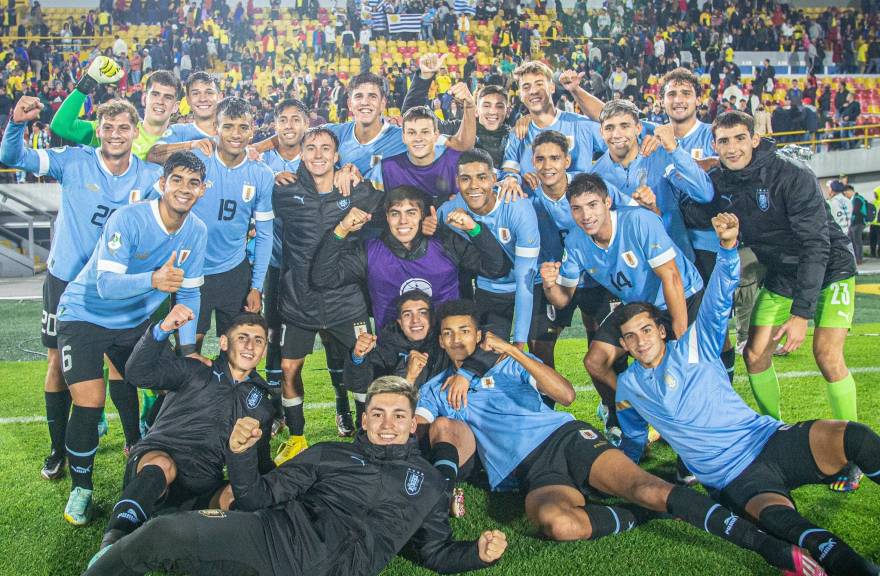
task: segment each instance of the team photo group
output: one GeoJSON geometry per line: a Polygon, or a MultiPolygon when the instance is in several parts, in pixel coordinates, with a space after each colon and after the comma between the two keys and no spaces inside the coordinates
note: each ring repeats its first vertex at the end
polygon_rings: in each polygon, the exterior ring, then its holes
{"type": "Polygon", "coordinates": [[[384,78],[369,72],[352,76],[346,86],[349,122],[321,124],[303,101],[287,98],[274,104],[274,135],[256,138],[254,107],[241,97],[225,96],[215,75],[195,70],[183,84],[171,71],[155,70],[145,78],[143,118],[127,99],[105,98],[92,122],[76,118],[83,99],[118,82],[125,72],[107,55],[92,59],[55,118],[72,108],[63,137],[78,145],[34,149],[23,136],[45,107],[38,97],[22,96],[15,104],[0,146],[0,163],[59,182],[62,196],[43,289],[42,342],[48,351],[44,406],[51,446],[41,472],[45,480],[70,482],[70,494],[56,522],[106,525],[84,574],[378,574],[399,553],[442,574],[503,565],[509,534],[486,526],[475,540],[456,540],[450,519],[467,515],[464,482],[492,492],[518,492],[534,535],[553,541],[591,541],[636,529],[654,520],[677,519],[753,553],[784,575],[879,575],[879,567],[842,538],[799,513],[792,491],[814,483],[858,498],[859,483],[880,482],[880,435],[858,420],[856,386],[843,352],[855,313],[856,261],[851,240],[835,222],[810,166],[756,131],[754,117],[735,109],[718,114],[711,124],[697,120],[702,81],[688,68],[674,68],[659,80],[659,102],[668,122],[648,122],[629,99],[600,100],[588,91],[589,78],[570,69],[556,75],[543,61],[524,61],[512,72],[516,88],[456,83],[448,89],[458,111],[456,119],[439,120],[428,95],[444,56],[424,53],[408,85],[400,117],[388,118],[390,90],[384,78]],[[810,321],[812,352],[828,392],[813,420],[785,421],[773,355],[795,352],[807,341],[810,321]],[[335,428],[341,441],[308,443],[303,367],[319,336],[335,397],[335,428]],[[573,322],[582,323],[588,344],[579,376],[599,394],[599,429],[567,412],[580,389],[554,368],[556,343],[573,322]],[[125,439],[125,469],[95,466],[109,394],[125,439]],[[674,483],[638,466],[659,437],[675,452],[674,483]],[[755,411],[732,387],[739,344],[754,401],[755,411]],[[762,286],[746,292],[748,266],[755,259],[767,269],[762,286]],[[121,493],[103,493],[92,481],[101,475],[121,478],[121,493]],[[731,341],[727,329],[733,318],[748,325],[747,341],[731,341]],[[219,355],[202,354],[205,336],[219,339],[219,355]],[[185,97],[193,121],[173,123],[185,97]],[[581,113],[567,111],[558,103],[561,92],[581,113]],[[284,439],[274,455],[269,442],[284,439]]]}

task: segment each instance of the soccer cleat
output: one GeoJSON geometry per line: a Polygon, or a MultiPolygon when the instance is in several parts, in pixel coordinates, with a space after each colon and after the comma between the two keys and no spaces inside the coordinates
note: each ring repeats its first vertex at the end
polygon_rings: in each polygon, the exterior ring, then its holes
{"type": "Polygon", "coordinates": [[[462,488],[454,488],[452,494],[450,505],[450,517],[457,518],[465,517],[466,511],[464,493],[462,488]]]}
{"type": "Polygon", "coordinates": [[[821,566],[801,548],[792,545],[791,551],[792,555],[792,562],[794,565],[794,570],[782,570],[782,576],[827,576],[827,574],[821,566]]]}
{"type": "Polygon", "coordinates": [[[69,496],[63,515],[64,519],[69,523],[75,526],[81,526],[87,524],[91,518],[91,502],[93,491],[80,487],[74,487],[69,496]]]}
{"type": "Polygon", "coordinates": [[[350,437],[354,435],[355,431],[355,427],[352,418],[351,412],[336,413],[336,424],[339,437],[350,437]]]}
{"type": "Polygon", "coordinates": [[[661,435],[653,426],[649,425],[648,430],[648,443],[651,444],[661,440],[661,435]]]}
{"type": "Polygon", "coordinates": [[[850,463],[843,469],[834,481],[829,484],[830,490],[843,493],[854,492],[860,487],[860,482],[863,476],[862,471],[855,465],[850,463]]]}
{"type": "Polygon", "coordinates": [[[281,445],[274,460],[276,466],[280,466],[285,462],[293,458],[302,451],[308,448],[308,444],[304,436],[297,436],[291,435],[286,442],[281,445]]]}
{"type": "Polygon", "coordinates": [[[120,529],[112,529],[105,533],[102,539],[99,550],[89,561],[87,568],[91,568],[94,563],[105,554],[106,554],[110,547],[127,534],[120,529]]]}
{"type": "Polygon", "coordinates": [[[735,347],[735,353],[738,355],[742,356],[747,342],[744,340],[738,342],[735,347]]]}
{"type": "Polygon", "coordinates": [[[773,356],[783,357],[789,355],[789,352],[784,351],[784,345],[780,343],[777,346],[773,353],[773,356]]]}
{"type": "Polygon", "coordinates": [[[108,433],[109,429],[109,425],[104,411],[102,411],[101,418],[98,424],[98,436],[99,438],[104,436],[108,433]]]}
{"type": "Polygon", "coordinates": [[[282,417],[276,417],[273,421],[271,431],[271,437],[275,437],[285,426],[285,419],[282,417]]]}
{"type": "Polygon", "coordinates": [[[694,474],[686,467],[680,457],[677,457],[676,464],[676,483],[683,486],[690,487],[698,484],[698,480],[694,474]]]}
{"type": "Polygon", "coordinates": [[[98,550],[88,562],[87,569],[90,569],[93,565],[96,562],[105,554],[107,553],[112,545],[113,544],[102,547],[98,550]]]}
{"type": "Polygon", "coordinates": [[[57,451],[53,449],[45,460],[41,472],[42,477],[47,480],[56,480],[62,478],[64,474],[65,454],[57,451]]]}

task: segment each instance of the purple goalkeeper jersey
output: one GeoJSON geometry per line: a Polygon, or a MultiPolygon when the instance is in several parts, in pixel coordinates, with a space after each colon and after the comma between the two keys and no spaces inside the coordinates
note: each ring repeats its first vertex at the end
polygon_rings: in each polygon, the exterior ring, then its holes
{"type": "Polygon", "coordinates": [[[461,153],[451,148],[439,147],[435,149],[437,155],[433,163],[427,166],[417,166],[413,164],[406,152],[387,158],[382,159],[381,163],[376,167],[370,177],[375,187],[388,192],[401,185],[411,185],[419,189],[432,198],[436,200],[435,205],[441,204],[457,193],[456,179],[457,173],[457,162],[461,153]]]}

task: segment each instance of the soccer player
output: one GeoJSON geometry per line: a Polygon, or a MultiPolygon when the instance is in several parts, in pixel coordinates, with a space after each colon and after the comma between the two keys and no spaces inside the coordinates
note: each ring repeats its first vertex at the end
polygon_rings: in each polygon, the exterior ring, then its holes
{"type": "Polygon", "coordinates": [[[241,98],[229,97],[217,104],[216,121],[218,134],[216,152],[208,157],[200,150],[193,151],[206,165],[206,191],[204,199],[195,206],[194,212],[208,227],[209,241],[205,258],[205,281],[201,288],[202,304],[197,325],[197,349],[200,350],[203,339],[211,325],[212,315],[216,318],[215,326],[218,337],[225,333],[231,320],[242,311],[259,313],[262,306],[262,292],[272,249],[273,210],[272,203],[273,174],[265,163],[248,159],[246,149],[253,134],[253,114],[250,104],[241,98]],[[252,269],[245,253],[249,225],[252,219],[256,222],[255,260],[252,269]]]}
{"type": "MultiPolygon", "coordinates": [[[[651,301],[666,312],[665,318],[674,334],[682,334],[694,318],[700,301],[703,284],[694,266],[685,257],[666,232],[660,219],[644,208],[622,207],[611,210],[612,202],[603,179],[595,174],[579,174],[570,182],[566,194],[577,229],[570,230],[565,240],[565,254],[562,262],[544,262],[541,267],[544,295],[552,305],[560,309],[568,305],[574,295],[582,273],[586,272],[624,303],[635,301],[651,301]]],[[[587,370],[609,413],[608,429],[615,427],[613,412],[616,375],[612,365],[626,353],[619,345],[619,335],[614,327],[614,312],[602,322],[593,338],[584,362],[587,370]]]]}
{"type": "MultiPolygon", "coordinates": [[[[203,163],[191,153],[177,153],[167,160],[160,183],[162,198],[122,207],[111,215],[89,260],[61,296],[58,307],[58,343],[62,361],[62,370],[73,400],[73,407],[67,431],[66,444],[73,487],[63,516],[67,521],[77,526],[88,523],[91,513],[93,463],[98,443],[97,426],[105,400],[105,389],[102,374],[103,360],[105,353],[113,366],[124,375],[125,364],[134,346],[144,331],[150,316],[171,293],[197,316],[207,234],[205,224],[189,212],[205,190],[203,163]]],[[[195,327],[187,323],[178,333],[183,353],[194,351],[195,327]]],[[[127,391],[137,402],[137,391],[129,385],[127,391]]]]}
{"type": "MultiPolygon", "coordinates": [[[[48,274],[44,282],[41,336],[48,355],[48,366],[44,385],[46,410],[52,449],[44,464],[41,474],[45,479],[59,479],[64,473],[66,426],[70,411],[71,397],[63,377],[57,338],[58,302],[67,284],[75,278],[90,257],[108,217],[119,207],[158,195],[154,185],[161,175],[161,168],[131,156],[132,143],[137,138],[139,117],[133,106],[121,100],[113,100],[97,107],[97,133],[101,140],[99,148],[58,148],[33,150],[24,146],[22,133],[26,124],[38,118],[42,107],[37,97],[23,96],[14,109],[11,122],[7,125],[0,148],[0,162],[8,166],[24,169],[39,176],[50,175],[61,183],[62,201],[56,222],[56,228],[48,260],[48,274]]],[[[139,439],[136,395],[132,406],[120,375],[113,373],[110,379],[111,397],[119,410],[127,443],[132,444],[139,439]]]]}
{"type": "Polygon", "coordinates": [[[420,454],[411,436],[417,427],[414,415],[418,391],[400,377],[379,378],[369,386],[363,429],[352,443],[320,443],[267,475],[259,476],[253,446],[263,436],[257,420],[246,417],[238,420],[228,440],[228,469],[236,501],[235,511],[205,510],[158,517],[112,547],[84,573],[89,576],[131,576],[169,567],[191,573],[221,572],[226,575],[330,574],[377,575],[408,542],[412,544],[423,567],[444,573],[474,570],[491,565],[502,556],[507,546],[506,534],[497,530],[484,531],[476,541],[454,541],[447,516],[448,496],[444,480],[420,454]]]}
{"type": "MultiPolygon", "coordinates": [[[[81,120],[79,116],[87,97],[94,91],[98,84],[116,83],[125,72],[114,61],[104,56],[98,56],[91,64],[75,88],[65,99],[53,117],[50,127],[53,133],[63,138],[82,145],[96,148],[100,146],[100,137],[97,133],[97,124],[93,121],[81,120]]],[[[180,82],[171,72],[164,70],[156,70],[147,77],[142,100],[144,107],[144,120],[137,123],[138,133],[132,147],[132,154],[143,160],[147,160],[147,154],[150,149],[162,136],[168,128],[171,116],[178,111],[181,88],[180,82]]]]}
{"type": "MultiPolygon", "coordinates": [[[[790,491],[807,484],[829,483],[850,461],[862,467],[874,481],[880,480],[880,437],[864,424],[835,420],[817,420],[787,424],[769,416],[761,416],[748,407],[730,385],[719,357],[725,336],[740,268],[736,247],[739,223],[735,215],[722,213],[713,220],[720,242],[718,258],[695,323],[678,339],[666,341],[668,333],[660,320],[660,312],[649,302],[631,303],[623,307],[616,320],[622,335],[620,342],[637,361],[618,379],[617,398],[621,423],[625,425],[644,419],[654,425],[717,500],[734,511],[757,520],[758,527],[783,540],[804,547],[829,574],[876,576],[880,569],[859,555],[836,535],[808,521],[798,513],[790,491]]],[[[637,457],[640,445],[630,453],[637,457]]]]}
{"type": "Polygon", "coordinates": [[[770,564],[797,573],[798,564],[805,560],[805,554],[797,547],[761,533],[752,524],[695,491],[670,484],[642,470],[587,423],[578,421],[570,414],[548,408],[541,399],[541,393],[566,406],[575,400],[575,391],[568,380],[527,353],[490,333],[485,336],[484,347],[503,356],[488,372],[467,382],[466,406],[455,407],[440,389],[447,377],[474,353],[484,334],[477,325],[473,303],[461,300],[446,303],[439,312],[441,346],[452,359],[453,367],[422,385],[416,414],[420,424],[466,426],[470,431],[493,489],[513,480],[525,496],[525,509],[528,520],[550,539],[564,541],[594,539],[629,530],[652,517],[652,513],[619,505],[607,506],[588,504],[584,494],[594,489],[632,502],[650,511],[671,514],[723,539],[761,554],[770,564]]]}
{"type": "Polygon", "coordinates": [[[338,142],[334,133],[326,127],[308,129],[302,141],[302,159],[295,183],[275,186],[273,197],[274,208],[282,224],[282,267],[279,306],[282,322],[280,341],[283,373],[282,400],[286,422],[291,435],[276,458],[277,465],[294,456],[307,446],[304,429],[302,369],[307,355],[312,352],[316,334],[320,333],[327,349],[328,366],[336,395],[338,433],[348,436],[354,432],[347,393],[342,382],[345,355],[349,354],[359,334],[369,330],[369,317],[362,289],[354,283],[331,290],[320,290],[311,283],[310,275],[315,255],[323,238],[336,227],[348,211],[358,207],[360,215],[352,225],[359,227],[366,223],[367,217],[378,209],[382,202],[382,194],[376,192],[366,180],[354,187],[349,196],[343,196],[334,184],[338,142]]]}
{"type": "Polygon", "coordinates": [[[531,120],[526,136],[522,139],[512,132],[509,136],[502,166],[504,177],[501,181],[502,193],[522,195],[522,181],[530,188],[537,186],[532,159],[532,142],[541,131],[551,129],[562,133],[569,139],[571,160],[569,170],[575,172],[591,172],[594,151],[606,151],[606,145],[599,130],[599,125],[585,116],[560,110],[555,107],[552,96],[555,91],[551,68],[538,60],[522,63],[514,72],[514,77],[519,84],[520,98],[527,109],[531,120]]]}
{"type": "MultiPolygon", "coordinates": [[[[825,380],[833,417],[839,420],[857,421],[856,384],[846,365],[844,347],[855,309],[855,260],[848,237],[835,224],[812,171],[798,161],[778,156],[774,143],[755,134],[753,117],[738,111],[733,111],[718,116],[712,126],[721,165],[712,175],[718,209],[736,214],[739,219],[742,239],[767,268],[767,275],[753,311],[748,340],[743,354],[752,390],[761,412],[777,419],[781,417],[779,387],[772,359],[777,344],[785,337],[784,352],[791,352],[799,348],[805,339],[808,321],[814,319],[813,354],[825,380]]],[[[855,466],[850,466],[832,488],[844,491],[857,489],[861,474],[855,466]]]]}
{"type": "MultiPolygon", "coordinates": [[[[521,348],[528,342],[532,314],[534,278],[537,272],[537,263],[540,247],[540,238],[537,219],[533,206],[528,202],[502,202],[495,189],[496,177],[491,157],[486,151],[475,149],[462,154],[458,161],[457,174],[458,196],[442,205],[437,215],[440,221],[446,221],[453,212],[463,210],[477,223],[488,228],[500,243],[513,265],[511,272],[498,280],[477,276],[475,298],[479,311],[481,325],[505,338],[512,334],[514,342],[521,348]]],[[[461,236],[467,234],[459,229],[454,231],[461,236]]]]}
{"type": "Polygon", "coordinates": [[[151,324],[139,340],[126,365],[128,382],[147,382],[150,388],[169,392],[160,415],[148,433],[133,449],[128,458],[121,497],[114,507],[98,552],[92,562],[105,553],[107,548],[151,518],[156,507],[166,509],[187,506],[194,508],[214,507],[229,508],[228,498],[221,497],[226,451],[225,440],[239,417],[255,418],[263,432],[258,447],[260,473],[265,473],[274,468],[270,455],[269,442],[275,409],[268,397],[272,392],[256,370],[266,350],[267,328],[265,320],[259,314],[245,313],[235,317],[227,331],[220,339],[220,354],[209,366],[197,360],[177,357],[166,341],[172,332],[196,320],[192,310],[181,304],[176,304],[161,322],[151,324]]]}

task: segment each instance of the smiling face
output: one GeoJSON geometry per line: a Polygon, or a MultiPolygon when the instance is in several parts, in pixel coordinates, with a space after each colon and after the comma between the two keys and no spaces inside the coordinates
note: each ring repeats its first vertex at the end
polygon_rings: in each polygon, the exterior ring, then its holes
{"type": "Polygon", "coordinates": [[[151,85],[149,89],[142,97],[142,102],[145,108],[144,114],[146,123],[154,125],[161,125],[167,122],[173,113],[177,112],[179,104],[175,87],[164,85],[156,82],[151,85]]]}
{"type": "Polygon", "coordinates": [[[440,345],[453,362],[460,363],[473,354],[482,337],[482,332],[478,329],[474,317],[466,315],[459,316],[448,316],[441,321],[439,340],[440,345]]]}
{"type": "Polygon", "coordinates": [[[425,159],[432,155],[439,135],[431,119],[423,118],[408,120],[404,122],[402,139],[407,148],[408,153],[412,159],[417,160],[425,159]]]}
{"type": "Polygon", "coordinates": [[[616,161],[620,161],[626,158],[632,150],[632,148],[638,145],[638,137],[641,132],[641,123],[626,112],[609,117],[602,122],[601,129],[602,136],[607,145],[612,159],[616,161]]]}
{"type": "Polygon", "coordinates": [[[610,211],[612,202],[610,197],[603,197],[595,193],[588,192],[573,197],[569,200],[570,210],[573,218],[577,225],[586,233],[591,236],[596,235],[609,221],[611,216],[610,211]]]}
{"type": "Polygon", "coordinates": [[[520,93],[520,97],[523,103],[531,114],[540,114],[553,108],[552,95],[555,90],[555,86],[551,79],[539,73],[525,73],[519,79],[520,93]]]}
{"type": "Polygon", "coordinates": [[[416,429],[416,419],[409,400],[405,395],[394,393],[380,393],[372,396],[365,410],[362,420],[362,426],[365,431],[370,442],[377,445],[399,445],[406,444],[416,429]]]}
{"type": "Polygon", "coordinates": [[[665,327],[656,323],[647,312],[643,312],[623,323],[620,328],[622,336],[620,340],[621,346],[640,363],[645,366],[656,366],[665,354],[666,346],[665,340],[666,332],[665,327]]]}
{"type": "Polygon", "coordinates": [[[468,207],[477,214],[487,214],[494,206],[496,200],[493,188],[497,179],[494,172],[488,165],[481,162],[472,162],[458,166],[457,184],[461,195],[468,207]]]}
{"type": "Polygon", "coordinates": [[[196,120],[204,121],[213,119],[216,111],[217,104],[220,100],[221,95],[213,82],[201,82],[195,81],[189,88],[187,95],[187,100],[192,110],[196,120]]]}
{"type": "Polygon", "coordinates": [[[506,100],[501,94],[487,94],[480,97],[477,106],[476,114],[478,122],[485,128],[490,131],[494,131],[500,128],[507,116],[508,112],[508,105],[506,100]]]}
{"type": "Polygon", "coordinates": [[[249,374],[259,363],[265,352],[267,344],[266,333],[262,326],[243,324],[235,327],[228,333],[220,337],[219,345],[221,350],[225,352],[229,363],[233,370],[239,370],[249,374]]]}
{"type": "Polygon", "coordinates": [[[427,337],[431,321],[429,304],[421,300],[409,300],[402,303],[400,309],[397,321],[398,325],[408,340],[412,342],[419,342],[423,340],[427,337]]]}
{"type": "Polygon", "coordinates": [[[220,151],[230,156],[236,157],[245,154],[245,148],[250,143],[253,133],[253,118],[251,114],[244,114],[243,116],[237,117],[230,117],[223,115],[218,116],[217,121],[218,145],[220,151]]]}
{"type": "Polygon", "coordinates": [[[418,204],[409,200],[405,200],[391,206],[386,212],[386,218],[389,230],[392,236],[407,247],[418,234],[422,217],[422,211],[418,204]]]}
{"type": "Polygon", "coordinates": [[[715,130],[713,146],[719,157],[720,162],[728,169],[734,171],[742,170],[750,164],[755,149],[760,143],[760,136],[756,134],[750,135],[747,126],[740,124],[729,127],[717,127],[715,130]]]}
{"type": "Polygon", "coordinates": [[[101,116],[95,131],[96,135],[101,141],[101,151],[103,156],[108,159],[117,159],[130,155],[133,142],[137,136],[139,131],[128,113],[122,113],[112,116],[101,116]]]}
{"type": "Polygon", "coordinates": [[[662,102],[664,110],[672,123],[683,123],[689,121],[695,117],[698,103],[696,91],[690,83],[672,80],[667,83],[664,93],[662,102]]]}
{"type": "Polygon", "coordinates": [[[199,173],[187,169],[177,165],[167,177],[160,177],[160,187],[163,191],[162,200],[173,214],[183,215],[189,212],[195,203],[205,193],[205,184],[199,173]]]}
{"type": "Polygon", "coordinates": [[[282,144],[292,148],[299,145],[308,126],[308,120],[303,111],[293,105],[281,110],[275,121],[277,135],[282,144]]]}
{"type": "Polygon", "coordinates": [[[350,93],[348,104],[353,119],[357,124],[364,125],[371,125],[378,121],[382,112],[386,106],[386,99],[382,95],[380,87],[374,84],[365,83],[358,86],[350,93]]]}
{"type": "Polygon", "coordinates": [[[567,178],[566,171],[571,163],[571,157],[567,154],[555,143],[547,142],[533,148],[533,163],[539,179],[544,188],[552,188],[567,178]]]}
{"type": "Polygon", "coordinates": [[[318,133],[304,140],[302,146],[302,161],[311,175],[316,178],[324,176],[333,170],[334,166],[338,159],[335,143],[329,135],[322,133],[318,133]]]}

